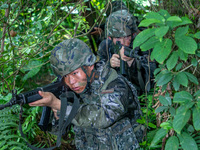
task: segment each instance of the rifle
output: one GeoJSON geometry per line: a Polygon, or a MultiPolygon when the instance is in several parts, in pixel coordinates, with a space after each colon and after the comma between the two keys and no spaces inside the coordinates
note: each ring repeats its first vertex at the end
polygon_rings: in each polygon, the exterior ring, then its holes
{"type": "MultiPolygon", "coordinates": [[[[54,82],[49,84],[42,87],[39,87],[33,90],[23,93],[17,94],[17,90],[12,90],[12,96],[11,100],[7,103],[3,105],[0,105],[0,110],[1,110],[7,107],[10,107],[17,104],[22,105],[27,104],[41,99],[43,98],[39,95],[38,91],[50,92],[54,94],[58,99],[59,97],[62,93],[66,91],[66,88],[63,81],[62,82],[62,78],[56,78],[58,79],[54,82]]],[[[42,131],[47,131],[50,117],[51,112],[51,108],[49,107],[44,106],[42,111],[42,115],[40,121],[38,125],[42,131]]]]}

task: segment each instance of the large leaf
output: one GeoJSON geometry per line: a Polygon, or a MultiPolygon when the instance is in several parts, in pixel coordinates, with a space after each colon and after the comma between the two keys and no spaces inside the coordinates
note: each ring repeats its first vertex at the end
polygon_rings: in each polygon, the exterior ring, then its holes
{"type": "Polygon", "coordinates": [[[192,74],[188,72],[185,72],[185,73],[190,81],[198,85],[199,83],[196,77],[192,74]]]}
{"type": "Polygon", "coordinates": [[[156,12],[151,12],[147,13],[148,14],[144,17],[147,19],[154,19],[159,20],[159,21],[164,23],[165,22],[165,18],[158,13],[156,12]]]}
{"type": "Polygon", "coordinates": [[[157,23],[161,23],[161,21],[157,19],[145,19],[141,21],[138,27],[147,27],[152,24],[157,23]]]}
{"type": "Polygon", "coordinates": [[[179,136],[180,143],[183,149],[184,150],[198,150],[198,149],[197,145],[195,141],[190,135],[185,132],[182,132],[184,133],[179,136]]]}
{"type": "Polygon", "coordinates": [[[187,87],[188,83],[188,78],[184,72],[178,72],[174,79],[175,81],[184,86],[187,87]]]}
{"type": "Polygon", "coordinates": [[[162,128],[160,129],[156,132],[156,134],[153,139],[151,143],[151,147],[155,146],[160,140],[166,136],[167,132],[167,130],[162,128]]]}
{"type": "Polygon", "coordinates": [[[181,19],[182,21],[181,22],[177,21],[167,21],[167,25],[168,25],[172,28],[174,28],[178,26],[190,24],[194,23],[190,20],[190,19],[186,17],[182,17],[181,19]]]}
{"type": "Polygon", "coordinates": [[[167,19],[168,18],[171,16],[168,12],[169,11],[163,10],[165,9],[160,9],[158,12],[159,14],[163,16],[163,17],[167,19]]]}
{"type": "Polygon", "coordinates": [[[166,58],[167,58],[171,51],[172,43],[171,39],[165,39],[165,40],[156,44],[151,54],[151,58],[153,61],[153,58],[158,62],[161,64],[163,63],[166,58]]]}
{"type": "Polygon", "coordinates": [[[154,37],[149,38],[146,42],[141,45],[140,47],[142,51],[146,51],[154,47],[157,42],[158,44],[159,40],[156,36],[152,36],[154,37]]]}
{"type": "Polygon", "coordinates": [[[165,148],[165,150],[178,150],[179,146],[179,141],[177,137],[175,136],[171,136],[173,137],[170,137],[167,141],[165,148]]]}
{"type": "Polygon", "coordinates": [[[193,98],[191,94],[185,91],[183,91],[175,93],[173,101],[175,103],[189,103],[187,102],[192,101],[193,98]]]}
{"type": "Polygon", "coordinates": [[[168,18],[167,21],[180,22],[182,22],[182,19],[180,17],[176,16],[172,16],[168,18]]]}
{"type": "Polygon", "coordinates": [[[198,132],[200,129],[200,108],[198,107],[194,107],[193,112],[193,123],[194,127],[198,132]]]}
{"type": "Polygon", "coordinates": [[[178,50],[178,54],[181,60],[186,61],[187,61],[188,57],[188,54],[183,51],[179,48],[178,50]]]}
{"type": "Polygon", "coordinates": [[[194,35],[195,38],[200,39],[200,31],[198,32],[194,35]]]}
{"type": "Polygon", "coordinates": [[[170,72],[164,73],[161,72],[158,77],[160,78],[157,79],[156,77],[157,82],[157,86],[161,86],[166,84],[171,81],[171,80],[173,76],[174,75],[170,72]]]}
{"type": "Polygon", "coordinates": [[[178,109],[184,109],[182,110],[177,111],[177,114],[174,116],[173,125],[174,130],[179,134],[181,133],[181,131],[186,124],[190,118],[191,114],[191,111],[185,108],[185,107],[181,107],[178,109]]]}
{"type": "Polygon", "coordinates": [[[167,61],[166,63],[168,70],[170,70],[174,68],[178,61],[178,52],[176,51],[175,50],[167,61]]]}
{"type": "Polygon", "coordinates": [[[165,106],[168,106],[169,104],[168,100],[164,97],[161,95],[160,97],[159,95],[159,100],[161,103],[162,104],[165,106]]]}
{"type": "Polygon", "coordinates": [[[161,27],[156,29],[155,34],[158,38],[162,38],[168,31],[169,30],[169,26],[163,26],[161,27]]]}
{"type": "Polygon", "coordinates": [[[176,30],[175,37],[175,42],[179,48],[185,52],[186,53],[191,54],[195,54],[195,52],[197,48],[197,44],[193,38],[186,36],[185,35],[188,31],[188,26],[186,27],[180,27],[176,30]]]}
{"type": "Polygon", "coordinates": [[[155,28],[151,29],[148,29],[144,30],[137,35],[134,40],[133,45],[133,49],[139,46],[143,43],[148,39],[154,35],[155,35],[155,28]]]}

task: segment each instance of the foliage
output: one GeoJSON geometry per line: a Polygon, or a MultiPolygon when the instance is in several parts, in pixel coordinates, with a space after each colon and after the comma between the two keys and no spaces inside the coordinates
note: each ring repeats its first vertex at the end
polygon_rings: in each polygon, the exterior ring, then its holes
{"type": "Polygon", "coordinates": [[[154,73],[157,86],[160,87],[156,96],[158,101],[156,110],[155,111],[159,117],[160,122],[159,127],[160,127],[151,143],[150,148],[156,147],[162,142],[167,140],[166,145],[160,145],[166,149],[177,149],[181,148],[186,150],[193,149],[200,149],[200,144],[196,137],[198,137],[200,132],[199,120],[200,112],[200,108],[199,101],[200,91],[197,85],[199,84],[198,77],[199,73],[197,70],[200,61],[199,56],[200,50],[197,43],[200,38],[200,31],[192,31],[192,21],[186,17],[171,16],[166,10],[159,10],[161,11],[147,13],[144,20],[142,20],[139,26],[148,27],[148,28],[140,33],[135,39],[133,45],[134,48],[138,46],[144,51],[152,48],[151,59],[155,59],[160,64],[158,69],[154,73]]]}

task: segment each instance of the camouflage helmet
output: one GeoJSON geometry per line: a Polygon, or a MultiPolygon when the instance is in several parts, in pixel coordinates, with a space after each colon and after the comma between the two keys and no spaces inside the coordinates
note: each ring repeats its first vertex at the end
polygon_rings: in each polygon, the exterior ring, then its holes
{"type": "Polygon", "coordinates": [[[136,18],[132,15],[126,10],[119,10],[110,14],[107,20],[106,27],[106,32],[107,36],[112,37],[124,37],[129,36],[137,31],[136,18]]]}
{"type": "Polygon", "coordinates": [[[65,40],[57,45],[52,51],[51,54],[50,60],[51,66],[55,74],[63,77],[64,75],[68,74],[73,71],[83,66],[90,66],[94,64],[96,60],[96,56],[92,53],[91,49],[87,46],[87,44],[82,41],[78,39],[74,38],[75,39],[71,39],[65,40]]]}

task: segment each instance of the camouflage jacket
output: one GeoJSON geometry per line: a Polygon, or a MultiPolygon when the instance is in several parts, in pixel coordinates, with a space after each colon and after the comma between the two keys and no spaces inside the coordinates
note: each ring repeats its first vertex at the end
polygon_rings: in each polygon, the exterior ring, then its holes
{"type": "Polygon", "coordinates": [[[140,106],[135,89],[130,82],[122,76],[117,74],[115,70],[111,68],[102,61],[95,64],[95,74],[94,81],[91,83],[90,90],[80,95],[81,99],[81,105],[76,116],[73,120],[75,136],[75,144],[77,149],[82,150],[133,150],[139,148],[139,144],[138,139],[140,142],[143,136],[142,126],[135,121],[140,118],[141,114],[140,106]]]}

